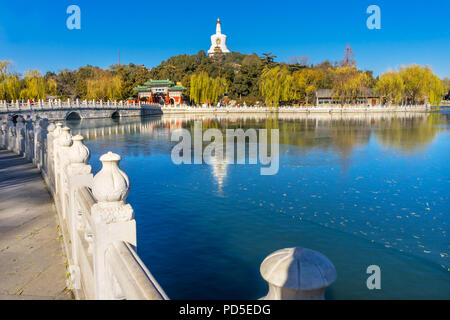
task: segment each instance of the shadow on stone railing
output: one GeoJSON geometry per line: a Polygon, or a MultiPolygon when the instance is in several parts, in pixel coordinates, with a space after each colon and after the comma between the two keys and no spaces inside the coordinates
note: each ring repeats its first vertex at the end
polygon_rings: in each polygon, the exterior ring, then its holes
{"type": "MultiPolygon", "coordinates": [[[[102,168],[94,177],[91,166],[87,164],[91,155],[81,135],[72,136],[69,129],[61,123],[54,124],[38,117],[33,120],[29,117],[25,120],[19,115],[15,125],[11,114],[7,120],[0,123],[0,147],[24,156],[38,167],[54,199],[62,232],[69,265],[70,277],[67,284],[73,291],[77,299],[139,299],[168,300],[167,296],[136,253],[136,225],[133,208],[126,201],[130,187],[128,176],[119,168],[120,156],[110,152],[101,156],[102,168]]],[[[323,255],[313,250],[300,248],[292,248],[277,251],[268,256],[261,265],[261,276],[269,283],[269,293],[262,299],[273,300],[282,300],[324,299],[325,289],[336,280],[336,272],[332,263],[323,255]]]]}

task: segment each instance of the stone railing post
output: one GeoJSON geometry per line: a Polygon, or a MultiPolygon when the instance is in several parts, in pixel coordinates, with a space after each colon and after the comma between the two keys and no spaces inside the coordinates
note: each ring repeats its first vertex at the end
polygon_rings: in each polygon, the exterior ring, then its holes
{"type": "Polygon", "coordinates": [[[46,145],[42,145],[42,148],[46,148],[45,153],[43,153],[44,170],[48,179],[47,184],[48,184],[53,196],[55,195],[55,183],[54,174],[55,170],[54,168],[55,164],[54,159],[54,140],[56,139],[55,135],[56,125],[52,122],[47,125],[46,141],[46,145]]]}
{"type": "Polygon", "coordinates": [[[7,130],[6,135],[7,133],[6,142],[7,146],[6,146],[9,151],[13,151],[14,149],[16,137],[16,130],[15,126],[13,122],[13,117],[12,115],[8,115],[7,126],[7,130]]]}
{"type": "Polygon", "coordinates": [[[25,151],[25,134],[26,136],[25,127],[25,123],[24,119],[20,114],[17,118],[16,129],[16,145],[14,150],[17,154],[22,155],[25,151]]]}
{"type": "Polygon", "coordinates": [[[129,192],[129,180],[127,175],[119,169],[120,155],[109,152],[100,157],[103,167],[95,176],[93,180],[92,192],[94,197],[98,202],[91,207],[91,215],[95,224],[95,242],[94,265],[95,289],[96,299],[113,299],[117,298],[117,287],[114,285],[115,281],[108,266],[105,261],[105,254],[110,244],[116,241],[124,241],[135,247],[136,245],[136,224],[134,218],[134,212],[131,206],[125,202],[129,192]]]}
{"type": "Polygon", "coordinates": [[[69,164],[69,160],[68,156],[70,148],[72,144],[72,136],[68,127],[63,127],[60,134],[58,139],[57,160],[58,169],[57,172],[56,187],[57,197],[59,201],[62,214],[63,218],[66,219],[68,210],[67,205],[68,205],[67,201],[68,191],[67,167],[69,164]]]}
{"type": "MultiPolygon", "coordinates": [[[[81,217],[78,205],[75,200],[76,196],[75,194],[77,190],[82,187],[88,187],[92,186],[93,178],[91,166],[87,165],[90,155],[89,149],[83,144],[83,136],[77,135],[72,138],[73,143],[68,152],[68,162],[67,171],[69,191],[69,199],[67,219],[67,223],[71,240],[71,249],[74,266],[70,266],[72,270],[79,270],[79,248],[77,244],[79,243],[78,235],[78,231],[81,227],[81,217]]],[[[71,279],[77,283],[80,279],[75,274],[75,279],[71,279]]]]}
{"type": "Polygon", "coordinates": [[[52,138],[49,142],[48,140],[48,144],[52,144],[51,148],[52,148],[51,156],[52,168],[52,172],[51,176],[54,189],[54,197],[56,200],[57,186],[57,173],[59,169],[58,164],[58,156],[57,158],[59,148],[59,144],[58,140],[60,135],[62,132],[62,124],[61,122],[57,122],[53,131],[52,132],[52,138]]]}
{"type": "Polygon", "coordinates": [[[323,300],[326,288],[336,280],[337,276],[334,265],[322,254],[314,250],[298,247],[279,250],[269,255],[262,263],[260,268],[261,276],[269,283],[269,289],[268,294],[262,300],[323,300]]]}
{"type": "Polygon", "coordinates": [[[24,154],[26,159],[32,162],[33,162],[34,154],[34,127],[33,122],[29,114],[27,116],[24,129],[25,129],[25,147],[24,154]]]}
{"type": "Polygon", "coordinates": [[[0,148],[2,148],[6,149],[6,139],[7,135],[6,130],[7,132],[7,126],[6,121],[2,119],[0,125],[0,148]]]}
{"type": "Polygon", "coordinates": [[[42,142],[42,135],[41,118],[37,115],[36,118],[33,124],[34,126],[34,148],[33,155],[34,153],[33,163],[38,167],[36,168],[41,169],[42,165],[42,156],[41,152],[42,142]]]}

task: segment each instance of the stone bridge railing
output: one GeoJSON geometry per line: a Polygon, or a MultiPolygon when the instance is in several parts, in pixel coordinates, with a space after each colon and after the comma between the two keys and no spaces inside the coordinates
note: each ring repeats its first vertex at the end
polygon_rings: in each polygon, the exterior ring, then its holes
{"type": "MultiPolygon", "coordinates": [[[[59,122],[55,124],[38,117],[25,119],[19,115],[15,124],[11,115],[7,119],[0,122],[0,148],[10,150],[33,162],[39,169],[54,199],[62,232],[68,260],[69,278],[68,283],[77,299],[139,299],[166,300],[168,297],[137,254],[136,223],[132,206],[126,203],[130,185],[128,177],[119,167],[120,156],[110,152],[101,156],[102,169],[94,175],[88,162],[90,157],[89,149],[83,144],[83,136],[79,135],[72,136],[70,129],[59,122]]],[[[261,265],[261,275],[268,282],[269,292],[263,299],[279,300],[284,299],[323,299],[325,290],[336,278],[336,272],[332,263],[323,255],[313,250],[297,247],[277,251],[268,256],[261,265]]]]}
{"type": "Polygon", "coordinates": [[[26,101],[21,101],[17,100],[13,102],[0,101],[0,111],[6,111],[10,112],[17,111],[43,110],[52,109],[72,109],[89,108],[94,109],[103,108],[107,109],[116,108],[139,108],[142,106],[141,102],[117,101],[89,100],[84,100],[80,101],[79,99],[73,100],[69,99],[65,101],[60,99],[56,100],[50,100],[46,101],[42,100],[39,100],[35,102],[26,101]]]}
{"type": "Polygon", "coordinates": [[[152,104],[141,104],[140,102],[118,101],[105,101],[71,100],[69,99],[65,101],[59,100],[50,100],[46,101],[40,100],[36,102],[24,101],[18,101],[12,102],[0,101],[0,114],[10,114],[14,116],[21,115],[38,115],[44,118],[55,120],[69,120],[71,115],[75,117],[71,119],[93,118],[104,118],[119,117],[136,116],[162,114],[160,105],[152,104]]]}

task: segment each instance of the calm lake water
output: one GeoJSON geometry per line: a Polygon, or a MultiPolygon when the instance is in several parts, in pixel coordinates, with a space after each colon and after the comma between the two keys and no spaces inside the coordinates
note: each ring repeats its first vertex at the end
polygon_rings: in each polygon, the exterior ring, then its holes
{"type": "Polygon", "coordinates": [[[95,173],[101,168],[99,157],[108,150],[122,155],[121,168],[129,175],[132,189],[127,201],[134,207],[138,236],[138,253],[171,299],[257,299],[267,294],[267,285],[258,272],[262,260],[275,250],[297,246],[307,247],[325,254],[337,268],[338,279],[327,291],[327,299],[410,299],[427,298],[450,299],[449,187],[450,183],[450,114],[442,112],[430,114],[381,114],[268,116],[254,115],[196,116],[164,116],[160,117],[89,120],[69,124],[73,131],[84,135],[91,154],[91,163],[95,173]],[[169,154],[176,143],[170,141],[170,133],[177,128],[192,129],[196,120],[202,122],[203,128],[278,128],[280,133],[280,165],[278,175],[260,176],[260,165],[238,165],[223,163],[196,165],[174,165],[169,154]],[[366,268],[374,264],[381,267],[381,290],[368,290],[366,268]]]}

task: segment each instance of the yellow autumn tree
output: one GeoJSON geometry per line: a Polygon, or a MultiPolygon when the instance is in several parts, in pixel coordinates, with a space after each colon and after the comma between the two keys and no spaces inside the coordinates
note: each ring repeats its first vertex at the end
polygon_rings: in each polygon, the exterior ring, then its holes
{"type": "Polygon", "coordinates": [[[266,67],[262,73],[259,82],[259,89],[261,94],[264,98],[266,105],[270,108],[278,108],[280,101],[288,101],[295,97],[294,87],[293,85],[294,79],[286,67],[276,66],[278,67],[270,68],[266,67]]]}
{"type": "Polygon", "coordinates": [[[16,100],[20,98],[21,84],[18,76],[10,72],[9,67],[10,62],[6,61],[0,61],[0,100],[16,100]]]}
{"type": "Polygon", "coordinates": [[[192,74],[190,80],[190,90],[189,95],[191,99],[197,104],[216,104],[220,100],[224,93],[228,91],[229,85],[228,81],[224,78],[211,78],[206,71],[201,72],[192,74]]]}
{"type": "Polygon", "coordinates": [[[333,92],[334,97],[338,99],[342,104],[349,103],[356,103],[358,97],[363,97],[366,95],[367,89],[370,83],[370,78],[367,73],[359,71],[356,67],[352,66],[344,66],[336,69],[334,73],[333,92]]]}
{"type": "Polygon", "coordinates": [[[102,74],[97,74],[92,78],[87,80],[86,83],[87,92],[86,95],[87,99],[109,100],[116,100],[121,99],[122,91],[122,81],[120,76],[114,76],[108,73],[102,74]]]}
{"type": "Polygon", "coordinates": [[[45,99],[47,94],[47,83],[38,70],[30,70],[25,72],[25,76],[24,80],[25,86],[20,93],[20,98],[25,99],[30,99],[34,100],[41,99],[45,99]]]}
{"type": "Polygon", "coordinates": [[[387,72],[382,75],[376,84],[375,89],[375,93],[377,93],[385,104],[399,104],[402,100],[404,92],[404,84],[402,78],[398,72],[387,72]]]}
{"type": "Polygon", "coordinates": [[[289,97],[293,100],[305,101],[306,105],[312,103],[314,97],[316,92],[319,88],[319,83],[324,79],[325,75],[321,70],[312,69],[308,68],[300,71],[296,71],[292,74],[293,78],[293,89],[294,93],[292,97],[289,97]]]}

